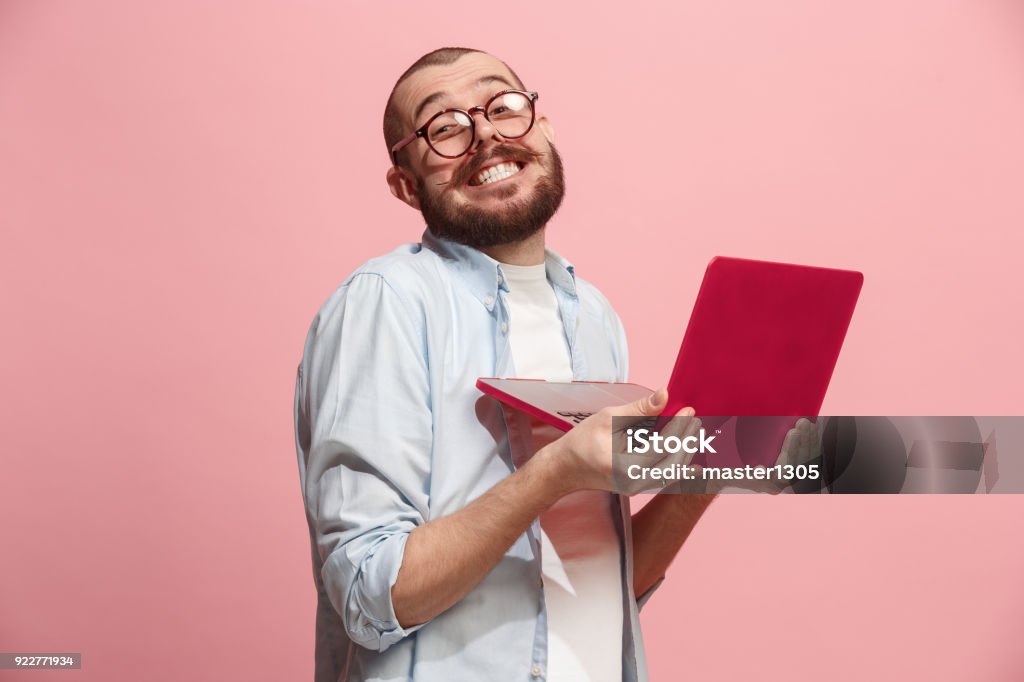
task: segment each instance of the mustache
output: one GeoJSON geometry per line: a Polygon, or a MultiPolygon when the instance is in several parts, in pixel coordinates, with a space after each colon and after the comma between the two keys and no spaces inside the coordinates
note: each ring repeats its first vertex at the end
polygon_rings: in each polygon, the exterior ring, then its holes
{"type": "Polygon", "coordinates": [[[532,151],[519,147],[510,147],[500,146],[493,149],[488,155],[474,155],[466,165],[454,173],[450,181],[437,183],[439,186],[448,185],[458,186],[466,183],[478,174],[483,167],[496,161],[508,161],[526,163],[543,158],[545,153],[532,151]]]}

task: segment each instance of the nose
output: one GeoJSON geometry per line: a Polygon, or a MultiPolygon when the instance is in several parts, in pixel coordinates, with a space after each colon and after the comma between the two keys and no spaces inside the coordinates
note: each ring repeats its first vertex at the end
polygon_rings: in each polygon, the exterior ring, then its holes
{"type": "Polygon", "coordinates": [[[475,149],[481,146],[488,140],[492,140],[499,143],[503,142],[505,138],[504,139],[487,118],[483,107],[475,107],[467,111],[474,117],[476,133],[475,149]]]}

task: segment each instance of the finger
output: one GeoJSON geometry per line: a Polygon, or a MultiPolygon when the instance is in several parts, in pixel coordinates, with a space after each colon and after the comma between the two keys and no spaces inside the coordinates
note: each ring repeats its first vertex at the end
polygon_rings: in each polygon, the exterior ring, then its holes
{"type": "Polygon", "coordinates": [[[775,465],[786,464],[792,457],[791,453],[799,436],[797,428],[792,428],[787,431],[778,457],[775,465]]]}
{"type": "Polygon", "coordinates": [[[696,435],[700,430],[702,426],[702,422],[700,418],[695,418],[695,417],[690,420],[689,425],[687,429],[687,435],[696,435]]]}
{"type": "MultiPolygon", "coordinates": [[[[691,418],[689,426],[685,435],[686,437],[691,436],[697,436],[702,427],[702,421],[698,418],[691,418]]],[[[689,465],[697,453],[687,453],[684,464],[689,465]]]]}
{"type": "Polygon", "coordinates": [[[811,423],[806,419],[801,419],[796,423],[799,430],[799,451],[801,460],[805,457],[810,447],[811,433],[811,423]]]}
{"type": "Polygon", "coordinates": [[[818,417],[815,423],[815,436],[816,440],[815,445],[816,449],[820,450],[823,442],[826,427],[828,423],[828,417],[818,417]]]}
{"type": "Polygon", "coordinates": [[[807,464],[816,461],[820,461],[822,454],[822,443],[821,418],[816,422],[811,422],[806,431],[800,457],[800,463],[807,464]]]}
{"type": "Polygon", "coordinates": [[[628,416],[645,417],[658,416],[665,407],[667,403],[668,393],[664,388],[660,388],[650,395],[629,403],[611,408],[611,412],[612,416],[628,416]]]}
{"type": "Polygon", "coordinates": [[[823,431],[822,425],[823,421],[819,419],[818,421],[813,423],[809,435],[809,448],[808,461],[821,457],[822,453],[823,431]]]}
{"type": "Polygon", "coordinates": [[[796,465],[796,464],[805,463],[810,459],[813,451],[814,429],[814,424],[805,418],[801,418],[796,422],[795,427],[797,431],[797,437],[792,446],[788,463],[796,465]]]}
{"type": "Polygon", "coordinates": [[[677,436],[682,438],[689,434],[693,420],[695,410],[691,407],[686,407],[677,412],[674,417],[664,420],[664,422],[658,430],[663,436],[677,436]]]}
{"type": "Polygon", "coordinates": [[[808,441],[808,447],[812,454],[816,450],[817,444],[820,438],[819,428],[817,424],[813,422],[811,422],[808,427],[807,431],[808,441]]]}
{"type": "MultiPolygon", "coordinates": [[[[697,438],[702,425],[701,420],[693,416],[693,408],[687,408],[678,412],[676,417],[669,420],[668,427],[659,432],[666,437],[673,436],[678,437],[680,441],[685,443],[687,438],[692,437],[697,438]]],[[[696,452],[689,452],[683,448],[673,456],[680,464],[689,464],[695,456],[696,452]]]]}

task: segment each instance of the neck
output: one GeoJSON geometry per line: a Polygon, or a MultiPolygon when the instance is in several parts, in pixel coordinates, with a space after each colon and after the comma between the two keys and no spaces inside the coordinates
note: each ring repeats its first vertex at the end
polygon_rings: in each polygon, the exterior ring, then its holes
{"type": "Polygon", "coordinates": [[[479,248],[479,250],[500,263],[525,266],[543,264],[545,260],[545,228],[542,228],[532,235],[520,241],[479,248]]]}

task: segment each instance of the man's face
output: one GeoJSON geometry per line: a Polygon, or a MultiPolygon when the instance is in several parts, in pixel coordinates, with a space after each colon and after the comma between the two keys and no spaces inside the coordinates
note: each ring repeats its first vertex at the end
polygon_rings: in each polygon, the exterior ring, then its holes
{"type": "MultiPolygon", "coordinates": [[[[476,137],[469,152],[455,159],[447,159],[433,152],[424,140],[418,139],[398,152],[404,163],[402,169],[389,171],[389,182],[397,196],[421,210],[428,225],[435,234],[478,248],[519,241],[535,233],[545,225],[560,205],[565,190],[561,161],[551,141],[552,131],[545,117],[539,115],[528,135],[514,139],[503,139],[483,115],[474,114],[476,137]],[[514,174],[499,180],[486,181],[484,172],[502,164],[512,164],[514,174]],[[402,172],[405,177],[400,181],[394,175],[402,172]]],[[[427,67],[413,74],[401,84],[395,94],[395,102],[408,132],[417,129],[437,112],[450,107],[466,109],[485,104],[494,94],[506,89],[519,89],[515,79],[500,60],[484,53],[468,53],[449,65],[427,67]]]]}

